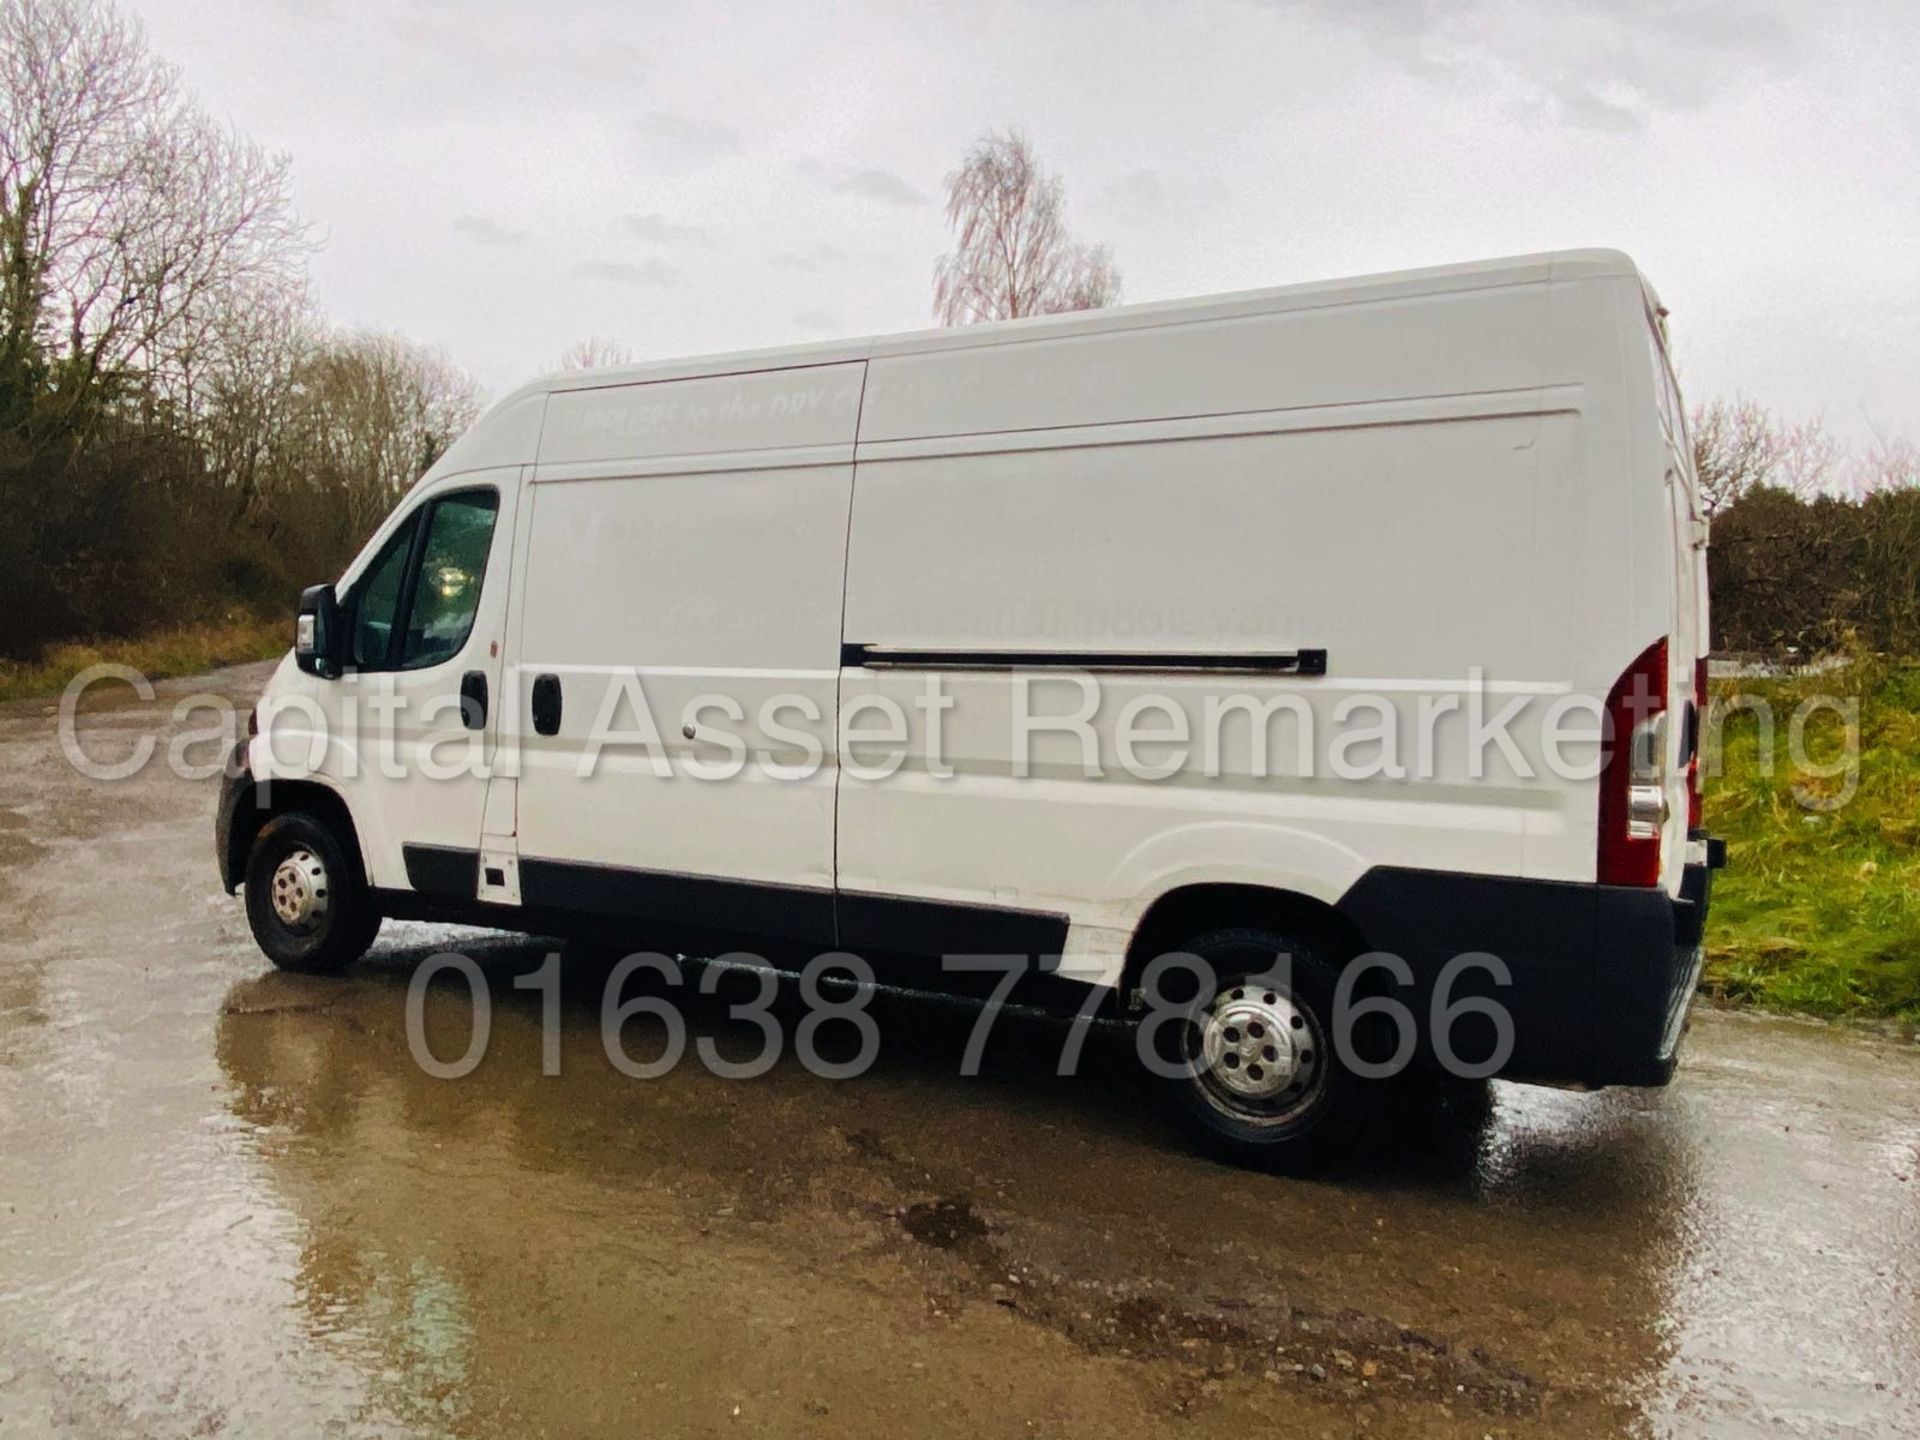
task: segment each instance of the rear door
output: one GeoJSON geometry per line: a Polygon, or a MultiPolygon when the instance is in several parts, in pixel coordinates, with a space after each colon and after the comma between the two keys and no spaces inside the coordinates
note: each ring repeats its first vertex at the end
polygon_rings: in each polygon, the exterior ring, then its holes
{"type": "Polygon", "coordinates": [[[1647,315],[1647,336],[1665,448],[1665,496],[1670,519],[1669,579],[1673,622],[1669,642],[1669,713],[1674,719],[1670,729],[1666,790],[1670,813],[1665,842],[1667,888],[1677,893],[1685,858],[1690,806],[1689,760],[1702,728],[1701,718],[1695,714],[1697,669],[1707,649],[1704,570],[1707,525],[1699,493],[1683,409],[1655,316],[1647,315]]]}

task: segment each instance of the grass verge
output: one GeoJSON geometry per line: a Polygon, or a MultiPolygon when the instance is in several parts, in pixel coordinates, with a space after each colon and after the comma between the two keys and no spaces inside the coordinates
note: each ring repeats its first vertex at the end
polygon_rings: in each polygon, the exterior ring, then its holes
{"type": "Polygon", "coordinates": [[[219,666],[280,656],[289,648],[289,621],[283,616],[268,621],[248,617],[208,624],[171,628],[138,638],[63,643],[49,647],[38,661],[25,663],[0,661],[0,701],[58,695],[79,672],[99,663],[125,664],[153,679],[199,673],[219,666]]]}
{"type": "Polygon", "coordinates": [[[1706,756],[1705,822],[1729,841],[1730,865],[1716,877],[1713,911],[1708,925],[1706,989],[1723,998],[1778,1010],[1920,1023],[1920,664],[1863,659],[1817,675],[1777,680],[1715,682],[1706,756]],[[1847,765],[1848,750],[1856,743],[1857,764],[1847,765]],[[1857,705],[1857,728],[1845,710],[1857,705]]]}

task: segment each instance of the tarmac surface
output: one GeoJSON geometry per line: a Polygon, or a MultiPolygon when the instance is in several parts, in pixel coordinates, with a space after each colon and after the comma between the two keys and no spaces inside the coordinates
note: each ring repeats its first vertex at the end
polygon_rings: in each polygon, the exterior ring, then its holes
{"type": "MultiPolygon", "coordinates": [[[[264,666],[162,684],[151,706],[117,687],[80,721],[89,755],[125,756],[142,733],[161,737],[154,760],[128,780],[87,780],[61,756],[51,701],[0,705],[0,1436],[1170,1435],[1575,1436],[1911,1436],[1920,1433],[1920,1052],[1910,1045],[1792,1021],[1700,1014],[1672,1088],[1576,1095],[1500,1084],[1409,1089],[1335,1171],[1303,1181],[1232,1169],[1190,1155],[1158,1119],[1121,1034],[1094,1034],[1075,1079],[1053,1074],[1066,1026],[1026,1015],[999,1019],[977,1079],[957,1074],[976,1013],[953,1003],[877,995],[880,1058],[857,1080],[825,1080],[784,1054],[758,1079],[722,1079],[697,1051],[751,1058],[762,1035],[727,1011],[755,977],[727,975],[716,997],[679,994],[690,1037],[682,1060],[656,1079],[630,1079],[607,1058],[599,1002],[608,960],[567,951],[549,1030],[540,991],[514,987],[554,946],[390,922],[370,958],[335,980],[277,974],[253,946],[238,899],[219,894],[210,845],[216,783],[169,773],[174,701],[204,691],[248,703],[264,666]],[[479,963],[489,1027],[484,1059],[460,1080],[429,1075],[409,1044],[408,981],[420,960],[453,947],[479,963]]],[[[450,972],[425,989],[420,1029],[440,1064],[463,1053],[478,1018],[471,988],[450,972]]],[[[660,1054],[666,1032],[642,1019],[622,1037],[636,1059],[660,1054]]],[[[775,1016],[790,1031],[806,1009],[785,995],[775,1016]]]]}

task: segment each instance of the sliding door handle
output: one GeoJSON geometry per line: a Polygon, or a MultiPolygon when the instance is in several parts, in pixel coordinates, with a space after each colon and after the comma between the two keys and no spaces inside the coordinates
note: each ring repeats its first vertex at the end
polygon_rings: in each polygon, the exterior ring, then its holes
{"type": "Polygon", "coordinates": [[[562,716],[562,694],[559,676],[552,674],[541,674],[534,679],[531,697],[531,711],[534,730],[544,736],[556,735],[560,728],[562,716]]]}

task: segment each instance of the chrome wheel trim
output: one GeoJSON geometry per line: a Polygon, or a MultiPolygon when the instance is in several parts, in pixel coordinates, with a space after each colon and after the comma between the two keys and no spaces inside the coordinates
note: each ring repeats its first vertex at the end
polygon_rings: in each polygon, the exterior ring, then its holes
{"type": "Polygon", "coordinates": [[[1284,992],[1253,978],[1224,985],[1197,1018],[1198,1042],[1193,1062],[1196,1082],[1212,1106],[1239,1119],[1273,1124],[1290,1119],[1316,1101],[1326,1085],[1327,1064],[1321,1035],[1312,1015],[1284,992]]]}
{"type": "Polygon", "coordinates": [[[330,901],[330,888],[325,866],[311,850],[301,847],[285,857],[276,868],[269,883],[269,896],[276,916],[286,928],[305,933],[318,929],[328,912],[330,901]]]}

